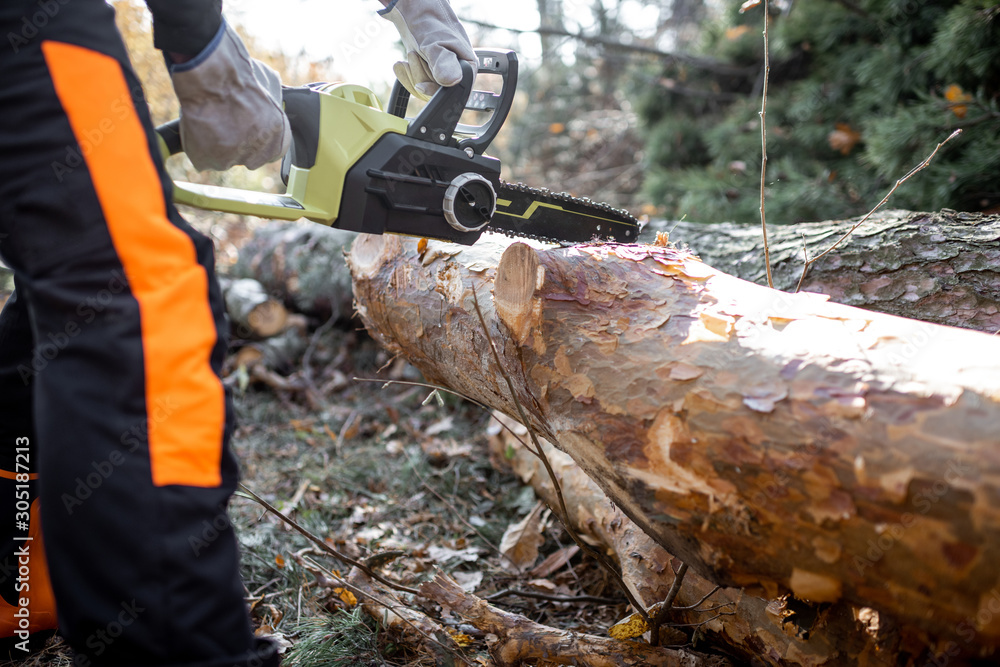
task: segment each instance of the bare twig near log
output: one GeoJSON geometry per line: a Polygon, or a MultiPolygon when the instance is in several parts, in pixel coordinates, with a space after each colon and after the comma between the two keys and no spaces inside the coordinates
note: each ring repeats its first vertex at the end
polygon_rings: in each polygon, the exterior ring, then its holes
{"type": "Polygon", "coordinates": [[[721,274],[685,253],[665,247],[603,245],[557,249],[483,242],[466,250],[430,243],[420,252],[416,243],[390,237],[361,237],[350,255],[358,308],[370,331],[393,351],[402,353],[429,378],[512,415],[514,406],[491,360],[472,307],[471,291],[494,282],[495,308],[482,304],[486,320],[534,429],[562,446],[642,530],[707,579],[732,586],[753,587],[770,599],[787,590],[814,602],[845,601],[874,608],[965,655],[1000,646],[1000,615],[990,611],[1000,600],[1000,563],[993,556],[1000,547],[1000,338],[897,318],[830,303],[815,295],[780,293],[721,274]]]}
{"type": "MultiPolygon", "coordinates": [[[[829,295],[833,301],[910,318],[993,333],[1000,330],[1000,216],[952,212],[920,213],[892,210],[873,215],[832,253],[812,265],[801,289],[829,295]]],[[[644,229],[642,239],[652,242],[657,232],[669,231],[671,240],[686,244],[710,266],[745,280],[764,284],[760,227],[753,224],[653,221],[644,229]]],[[[802,274],[803,246],[814,259],[853,226],[857,221],[836,221],[768,226],[775,287],[791,292],[802,274]]]]}
{"type": "MultiPolygon", "coordinates": [[[[689,571],[666,617],[668,622],[689,630],[695,629],[709,647],[743,661],[785,667],[811,667],[824,664],[894,665],[901,646],[899,633],[883,618],[874,629],[855,620],[861,612],[841,602],[833,605],[813,605],[791,599],[766,600],[732,588],[721,588],[689,571]],[[717,617],[722,610],[735,612],[717,617]]],[[[616,555],[626,584],[647,608],[667,598],[675,580],[671,568],[678,564],[675,558],[645,534],[619,510],[570,457],[543,440],[542,445],[560,481],[572,520],[582,537],[616,555]]],[[[497,467],[510,468],[547,503],[555,502],[552,486],[537,457],[526,450],[514,434],[524,432],[524,427],[500,413],[493,414],[503,426],[490,440],[491,459],[497,467]]]]}
{"type": "Polygon", "coordinates": [[[498,639],[490,650],[499,667],[510,667],[523,664],[554,665],[578,665],[584,667],[617,667],[636,666],[691,667],[728,665],[724,659],[700,656],[692,653],[654,647],[641,643],[562,631],[536,623],[522,616],[501,610],[470,594],[464,592],[458,584],[439,574],[435,579],[422,585],[420,589],[422,595],[455,612],[482,631],[495,635],[498,639]]]}

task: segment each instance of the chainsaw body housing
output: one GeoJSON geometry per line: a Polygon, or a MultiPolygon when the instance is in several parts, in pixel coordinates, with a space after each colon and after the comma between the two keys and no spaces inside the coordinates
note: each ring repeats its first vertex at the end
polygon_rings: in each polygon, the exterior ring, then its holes
{"type": "Polygon", "coordinates": [[[286,194],[275,194],[175,181],[174,201],[206,209],[292,221],[304,217],[315,222],[355,232],[379,234],[391,233],[434,238],[472,245],[483,231],[447,222],[445,196],[453,182],[464,174],[479,176],[480,187],[471,194],[463,191],[457,206],[482,207],[483,228],[495,207],[496,191],[500,186],[500,161],[482,154],[501,126],[509,110],[516,81],[517,63],[514,52],[479,50],[479,71],[501,75],[504,87],[500,94],[472,90],[475,71],[466,63],[462,83],[439,90],[413,121],[403,118],[408,96],[398,83],[389,102],[394,113],[386,112],[373,92],[355,84],[320,84],[283,90],[285,109],[293,131],[292,146],[282,163],[281,174],[286,186],[286,194]],[[487,123],[473,127],[458,124],[466,108],[491,113],[487,123]],[[490,195],[483,182],[491,183],[493,202],[486,201],[490,195]]]}

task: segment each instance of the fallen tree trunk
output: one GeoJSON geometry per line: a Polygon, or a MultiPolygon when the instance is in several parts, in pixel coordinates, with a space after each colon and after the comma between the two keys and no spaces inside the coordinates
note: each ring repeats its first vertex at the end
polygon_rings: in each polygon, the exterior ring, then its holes
{"type": "MultiPolygon", "coordinates": [[[[826,294],[837,302],[901,316],[993,333],[1000,331],[1000,216],[958,212],[916,213],[905,211],[885,211],[874,215],[833,252],[818,260],[809,270],[801,289],[826,294]]],[[[640,239],[651,243],[658,232],[668,232],[672,241],[686,244],[710,266],[734,276],[766,285],[760,224],[654,221],[646,226],[640,239]]],[[[836,221],[790,225],[769,225],[768,233],[774,284],[777,289],[793,291],[802,275],[805,248],[809,257],[817,257],[852,227],[855,221],[836,221]]]]}
{"type": "MultiPolygon", "coordinates": [[[[709,647],[743,661],[782,667],[808,667],[843,664],[897,665],[900,651],[920,652],[922,645],[906,646],[897,630],[872,610],[855,608],[841,601],[831,605],[814,605],[787,598],[766,600],[733,588],[720,588],[689,570],[680,587],[666,621],[690,635],[696,633],[709,647]]],[[[569,515],[565,518],[582,538],[615,556],[624,581],[638,601],[648,609],[668,596],[679,563],[623,514],[569,456],[542,439],[541,446],[557,478],[569,515]]],[[[493,416],[504,425],[490,440],[491,459],[514,472],[552,508],[560,507],[556,490],[540,458],[529,451],[527,428],[498,412],[493,416]]]]}
{"type": "Polygon", "coordinates": [[[583,667],[634,667],[648,666],[671,667],[723,667],[730,664],[722,658],[701,656],[693,653],[655,647],[639,642],[617,640],[605,637],[563,631],[536,623],[523,616],[504,611],[462,590],[457,583],[439,574],[432,580],[421,585],[420,591],[422,595],[455,612],[479,629],[497,637],[490,650],[498,667],[516,667],[524,664],[545,665],[577,665],[583,667]]]}
{"type": "Polygon", "coordinates": [[[475,294],[530,425],[569,454],[642,530],[704,577],[729,586],[748,587],[770,599],[787,590],[810,602],[846,602],[873,607],[921,633],[941,651],[956,655],[979,655],[1000,645],[1000,564],[994,556],[1000,546],[1000,438],[1000,338],[916,322],[829,303],[813,294],[787,295],[723,275],[683,252],[663,247],[602,245],[557,249],[483,241],[470,249],[384,237],[360,237],[349,258],[358,309],[369,330],[391,350],[405,355],[426,377],[512,415],[518,410],[493,360],[475,308],[475,294]]]}

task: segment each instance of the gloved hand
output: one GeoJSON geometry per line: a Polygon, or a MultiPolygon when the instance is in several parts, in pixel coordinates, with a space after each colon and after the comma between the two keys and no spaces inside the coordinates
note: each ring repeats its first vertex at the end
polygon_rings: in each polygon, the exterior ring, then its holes
{"type": "Polygon", "coordinates": [[[446,0],[396,0],[379,14],[394,24],[399,32],[406,50],[406,61],[396,63],[393,69],[397,78],[411,94],[426,101],[442,86],[450,86],[461,82],[462,74],[459,60],[466,60],[476,65],[477,59],[467,33],[446,0]]]}
{"type": "Polygon", "coordinates": [[[175,91],[180,102],[180,132],[183,149],[197,170],[224,170],[239,164],[255,169],[283,156],[291,143],[291,129],[283,109],[280,77],[273,69],[251,58],[238,34],[223,20],[218,33],[203,51],[190,61],[174,65],[168,64],[175,91]]]}

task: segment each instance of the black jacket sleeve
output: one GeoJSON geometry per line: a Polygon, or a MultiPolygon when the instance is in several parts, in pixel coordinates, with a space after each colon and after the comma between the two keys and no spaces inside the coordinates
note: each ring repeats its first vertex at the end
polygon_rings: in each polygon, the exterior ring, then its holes
{"type": "Polygon", "coordinates": [[[154,46],[162,51],[194,56],[201,52],[209,43],[219,30],[222,19],[222,0],[146,0],[153,17],[154,46]]]}

